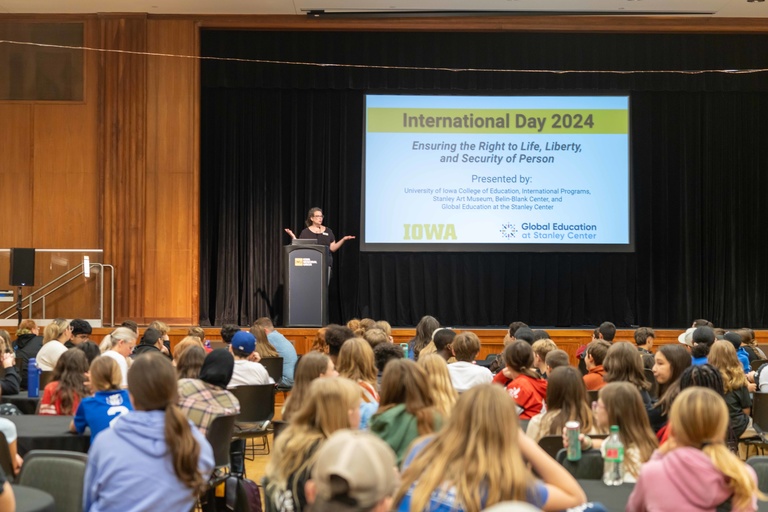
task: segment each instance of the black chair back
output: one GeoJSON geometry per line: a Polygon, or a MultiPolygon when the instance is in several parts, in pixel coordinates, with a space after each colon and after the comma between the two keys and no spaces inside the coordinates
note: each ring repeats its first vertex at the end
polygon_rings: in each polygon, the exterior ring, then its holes
{"type": "Polygon", "coordinates": [[[538,443],[541,448],[545,451],[554,459],[558,453],[563,447],[563,440],[561,435],[549,435],[541,438],[538,443]]]}
{"type": "Polygon", "coordinates": [[[46,492],[53,496],[57,512],[78,512],[83,510],[83,489],[85,472],[88,458],[86,454],[76,452],[53,450],[32,450],[26,454],[18,480],[20,485],[32,487],[46,492]]]}
{"type": "Polygon", "coordinates": [[[644,372],[646,380],[651,384],[651,388],[649,390],[650,397],[655,399],[659,398],[658,394],[659,388],[658,384],[655,378],[653,373],[651,369],[644,368],[644,372]]]}
{"type": "Polygon", "coordinates": [[[766,363],[768,363],[768,359],[756,359],[758,360],[754,360],[750,363],[750,367],[752,371],[756,371],[760,368],[759,367],[766,363]]]}
{"type": "Polygon", "coordinates": [[[753,426],[759,434],[768,434],[768,393],[754,392],[752,400],[752,410],[753,426]]]}
{"type": "Polygon", "coordinates": [[[603,472],[603,460],[601,452],[595,449],[591,449],[582,451],[582,456],[580,460],[576,461],[571,461],[567,460],[567,449],[561,449],[556,456],[556,460],[577,479],[590,480],[601,480],[603,472]]]}
{"type": "Polygon", "coordinates": [[[206,437],[213,449],[214,460],[215,468],[230,466],[230,446],[235,423],[238,415],[229,415],[216,417],[210,425],[207,431],[206,437]]]}
{"type": "Polygon", "coordinates": [[[0,466],[5,474],[8,481],[14,481],[14,463],[11,457],[10,449],[5,436],[1,431],[0,434],[0,466]]]}
{"type": "Polygon", "coordinates": [[[747,462],[755,471],[757,475],[759,490],[764,493],[768,493],[768,456],[753,456],[748,459],[747,462]]]}
{"type": "Polygon", "coordinates": [[[597,401],[598,399],[598,395],[599,391],[597,390],[588,390],[587,393],[587,400],[590,407],[592,403],[597,401]]]}
{"type": "Polygon", "coordinates": [[[283,357],[267,357],[265,358],[261,358],[260,362],[266,369],[269,375],[278,385],[281,381],[283,376],[283,357]]]}
{"type": "Polygon", "coordinates": [[[240,404],[240,413],[237,417],[237,423],[258,423],[270,420],[274,417],[274,411],[275,403],[274,392],[275,386],[272,384],[259,385],[239,386],[230,390],[238,400],[240,404]]]}

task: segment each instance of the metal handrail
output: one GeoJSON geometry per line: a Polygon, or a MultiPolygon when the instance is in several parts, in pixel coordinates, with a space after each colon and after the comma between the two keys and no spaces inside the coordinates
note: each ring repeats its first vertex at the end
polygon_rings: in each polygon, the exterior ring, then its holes
{"type": "MultiPolygon", "coordinates": [[[[65,286],[85,273],[81,264],[67,271],[29,294],[24,300],[29,301],[27,306],[23,306],[29,309],[29,317],[31,318],[33,305],[42,300],[42,315],[45,319],[45,299],[49,295],[65,286]],[[66,280],[36,298],[43,290],[66,278],[66,280]],[[67,276],[78,270],[80,271],[68,278],[67,276]]],[[[111,296],[110,326],[114,326],[114,268],[111,264],[93,263],[89,263],[89,269],[99,268],[99,319],[104,326],[104,271],[107,267],[110,271],[110,298],[111,296]]],[[[0,312],[0,317],[11,311],[17,310],[15,304],[0,312]]],[[[7,319],[13,316],[13,313],[3,318],[7,319]]]]}

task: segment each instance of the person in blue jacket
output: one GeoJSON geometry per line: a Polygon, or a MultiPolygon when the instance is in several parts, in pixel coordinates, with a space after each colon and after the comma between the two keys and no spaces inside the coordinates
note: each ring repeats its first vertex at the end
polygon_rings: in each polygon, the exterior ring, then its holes
{"type": "Polygon", "coordinates": [[[173,511],[191,511],[197,497],[205,487],[214,465],[212,448],[205,438],[183,415],[177,407],[177,384],[175,372],[170,361],[160,353],[149,353],[136,358],[128,373],[128,387],[135,410],[120,417],[110,429],[102,431],[91,446],[84,482],[84,512],[130,512],[164,510],[173,511]]]}
{"type": "Polygon", "coordinates": [[[120,389],[122,378],[120,367],[113,358],[98,356],[90,365],[89,372],[91,388],[95,391],[94,396],[83,398],[78,407],[74,418],[70,425],[70,430],[77,433],[83,433],[87,427],[91,429],[91,443],[101,431],[109,428],[120,416],[133,410],[127,390],[120,389]]]}

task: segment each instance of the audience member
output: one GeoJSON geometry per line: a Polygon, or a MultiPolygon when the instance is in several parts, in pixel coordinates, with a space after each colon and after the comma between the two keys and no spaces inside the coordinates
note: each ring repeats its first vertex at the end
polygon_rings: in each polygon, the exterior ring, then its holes
{"type": "Polygon", "coordinates": [[[311,478],[306,485],[306,494],[310,512],[389,512],[392,508],[392,498],[399,484],[399,478],[395,466],[395,457],[390,447],[377,438],[367,433],[347,430],[340,430],[330,436],[318,451],[317,462],[311,471],[311,478]]]}
{"type": "Polygon", "coordinates": [[[730,416],[732,429],[736,438],[755,435],[750,414],[752,403],[747,380],[732,344],[724,340],[719,340],[714,342],[709,353],[709,363],[721,373],[724,386],[724,397],[730,416]]]}
{"type": "Polygon", "coordinates": [[[172,360],[173,364],[178,367],[179,361],[181,357],[185,351],[192,347],[197,347],[202,349],[206,349],[204,345],[197,337],[191,336],[185,336],[180,342],[176,344],[173,351],[172,360]]]}
{"type": "Polygon", "coordinates": [[[552,351],[547,354],[545,359],[546,367],[547,374],[549,374],[555,369],[559,367],[565,366],[569,366],[570,362],[568,354],[563,350],[558,349],[552,351]]]}
{"type": "Polygon", "coordinates": [[[226,344],[230,344],[233,338],[236,333],[241,331],[240,326],[233,324],[223,324],[220,330],[220,334],[223,340],[226,344]]]}
{"type": "Polygon", "coordinates": [[[627,505],[627,510],[637,511],[654,510],[718,510],[730,499],[732,510],[749,511],[757,510],[757,498],[760,494],[754,471],[729,450],[725,443],[729,420],[728,408],[717,393],[709,389],[695,387],[683,390],[671,406],[669,441],[662,446],[644,466],[627,505]]]}
{"type": "Polygon", "coordinates": [[[529,327],[527,324],[521,321],[515,321],[510,324],[508,330],[503,341],[504,345],[505,346],[515,341],[516,340],[515,335],[518,329],[522,327],[529,327]]]}
{"type": "MultiPolygon", "coordinates": [[[[446,327],[439,327],[433,331],[430,342],[420,351],[419,357],[435,353],[438,351],[436,338],[439,338],[442,347],[441,354],[445,356],[447,361],[452,358],[452,354],[450,354],[450,348],[447,347],[456,335],[456,332],[446,327]]],[[[453,360],[449,362],[455,362],[455,358],[453,360]]]]}
{"type": "Polygon", "coordinates": [[[710,327],[706,326],[701,326],[695,328],[691,334],[691,342],[689,346],[691,351],[693,365],[698,365],[707,363],[709,359],[707,359],[710,349],[716,338],[714,330],[710,327]]]}
{"type": "Polygon", "coordinates": [[[131,356],[133,358],[149,352],[156,352],[163,353],[162,349],[163,345],[163,335],[159,330],[152,328],[147,328],[140,340],[139,344],[136,345],[131,356]]]}
{"type": "Polygon", "coordinates": [[[402,483],[395,497],[397,511],[458,510],[477,512],[497,503],[512,500],[527,502],[546,510],[560,510],[585,504],[586,496],[572,475],[519,429],[517,415],[514,406],[500,387],[480,384],[460,396],[453,414],[439,433],[416,443],[403,464],[402,483]],[[537,474],[541,481],[533,476],[532,471],[537,474]]]}
{"type": "Polygon", "coordinates": [[[264,499],[268,504],[266,509],[275,512],[301,512],[306,506],[305,485],[318,458],[317,453],[325,440],[335,432],[342,429],[358,430],[360,421],[360,396],[359,387],[351,380],[340,378],[315,379],[311,384],[308,395],[294,414],[288,427],[275,441],[273,453],[265,469],[264,499]]]}
{"type": "Polygon", "coordinates": [[[655,355],[655,363],[652,369],[655,379],[658,384],[658,393],[659,399],[648,411],[650,426],[657,434],[667,422],[667,417],[672,404],[680,391],[679,379],[685,370],[691,366],[691,357],[684,346],[669,344],[660,346],[655,355]]]}
{"type": "Polygon", "coordinates": [[[84,511],[121,511],[166,510],[187,511],[192,509],[197,496],[205,489],[208,478],[214,466],[213,451],[205,437],[191,425],[177,407],[177,379],[170,361],[160,354],[150,353],[135,360],[128,374],[129,389],[135,411],[125,415],[110,428],[101,432],[90,448],[84,484],[84,511]]]}
{"type": "Polygon", "coordinates": [[[648,327],[640,327],[634,331],[634,337],[638,352],[641,354],[644,368],[648,369],[652,369],[655,363],[654,355],[650,351],[653,346],[653,343],[655,338],[655,334],[654,330],[648,327]]]}
{"type": "Polygon", "coordinates": [[[474,361],[480,350],[480,341],[476,334],[469,331],[465,331],[455,336],[451,344],[452,351],[457,361],[448,365],[448,369],[452,383],[457,392],[461,393],[476,385],[489,383],[493,380],[493,376],[489,369],[475,364],[474,361]]]}
{"type": "Polygon", "coordinates": [[[138,333],[139,331],[137,322],[129,319],[124,321],[123,321],[120,326],[121,327],[127,328],[134,332],[137,336],[138,338],[138,333]]]}
{"type": "Polygon", "coordinates": [[[389,361],[396,359],[402,359],[404,356],[403,348],[401,346],[391,343],[384,343],[376,346],[373,350],[376,368],[377,368],[377,385],[380,386],[384,369],[389,361]]]}
{"type": "Polygon", "coordinates": [[[697,319],[692,322],[692,327],[696,328],[704,326],[707,327],[714,329],[714,325],[712,322],[705,319],[697,319]]]}
{"type": "Polygon", "coordinates": [[[43,338],[43,346],[37,354],[36,359],[38,368],[43,371],[49,371],[53,370],[59,358],[67,349],[64,343],[70,340],[72,330],[69,322],[65,319],[57,318],[45,327],[43,338]]]}
{"type": "Polygon", "coordinates": [[[417,360],[422,349],[431,341],[433,332],[441,326],[438,320],[431,316],[427,315],[422,317],[416,327],[415,337],[408,342],[409,346],[408,355],[409,359],[417,360]]]}
{"type": "Polygon", "coordinates": [[[165,355],[169,357],[171,356],[171,351],[170,340],[169,336],[170,328],[166,323],[158,320],[156,320],[149,324],[148,329],[155,329],[161,333],[162,343],[161,352],[165,355]]]}
{"type": "Polygon", "coordinates": [[[256,350],[261,358],[268,358],[279,357],[279,354],[275,347],[269,342],[266,332],[258,323],[254,323],[250,328],[250,332],[254,337],[256,341],[256,350]]]}
{"type": "Polygon", "coordinates": [[[617,382],[628,382],[636,386],[641,396],[647,410],[652,406],[652,400],[649,391],[651,385],[647,380],[644,372],[640,355],[634,347],[628,342],[616,342],[608,350],[603,363],[605,371],[604,380],[606,383],[617,382]]]}
{"type": "Polygon", "coordinates": [[[534,337],[534,344],[536,341],[550,339],[550,336],[548,332],[544,330],[540,329],[535,329],[534,331],[533,329],[534,337]]]}
{"type": "Polygon", "coordinates": [[[75,346],[78,350],[82,350],[85,354],[89,362],[89,364],[92,363],[95,358],[101,355],[101,352],[98,345],[94,342],[90,340],[87,340],[75,346]]]}
{"type": "Polygon", "coordinates": [[[532,346],[534,357],[534,368],[539,374],[545,378],[547,378],[546,359],[546,355],[550,352],[557,349],[557,345],[549,338],[535,340],[532,346]]]}
{"type": "Polygon", "coordinates": [[[754,330],[747,328],[743,328],[736,331],[742,338],[742,345],[747,353],[750,361],[750,363],[755,360],[762,360],[767,358],[764,352],[757,345],[754,330]]]}
{"type": "Polygon", "coordinates": [[[617,331],[616,326],[611,322],[606,321],[600,324],[598,328],[598,338],[606,341],[610,343],[613,342],[617,331]]]}
{"type": "Polygon", "coordinates": [[[234,355],[234,369],[232,377],[227,387],[232,388],[244,385],[260,385],[274,383],[264,366],[259,363],[249,360],[249,356],[255,351],[256,345],[256,341],[254,337],[250,332],[239,331],[232,337],[229,350],[234,355]]]}
{"type": "Polygon", "coordinates": [[[20,391],[21,378],[15,366],[16,362],[9,333],[5,329],[0,329],[0,359],[4,372],[2,379],[0,379],[0,395],[5,396],[18,394],[20,391]]]}
{"type": "Polygon", "coordinates": [[[205,347],[205,331],[202,327],[198,326],[191,326],[188,330],[186,337],[194,337],[198,339],[205,347]]]}
{"type": "MultiPolygon", "coordinates": [[[[181,378],[178,382],[178,405],[183,415],[187,418],[205,435],[213,422],[217,417],[237,414],[241,411],[238,399],[226,388],[232,377],[235,362],[231,353],[225,349],[217,349],[206,355],[199,373],[199,377],[191,378],[181,378]]],[[[197,346],[191,350],[202,350],[197,346]]]]}
{"type": "MultiPolygon", "coordinates": [[[[345,326],[341,326],[336,324],[331,324],[325,327],[324,335],[322,339],[327,347],[327,352],[332,361],[337,365],[337,359],[342,346],[347,340],[355,337],[353,331],[345,326]]],[[[320,336],[320,331],[318,331],[318,336],[320,336]]]]}
{"type": "Polygon", "coordinates": [[[271,320],[265,316],[257,319],[256,323],[263,328],[266,333],[268,342],[275,348],[279,356],[283,358],[283,373],[280,385],[291,388],[294,384],[294,373],[296,364],[298,360],[298,356],[293,343],[286,338],[283,334],[276,330],[271,320]]]}
{"type": "Polygon", "coordinates": [[[561,435],[567,421],[578,421],[580,425],[580,432],[584,434],[598,434],[593,421],[593,413],[587,401],[586,388],[580,373],[576,368],[565,366],[552,371],[548,379],[546,393],[546,411],[532,417],[528,425],[526,432],[529,437],[538,442],[542,437],[552,435],[561,435]]]}
{"type": "MultiPolygon", "coordinates": [[[[13,474],[7,475],[8,477],[12,478],[19,473],[23,460],[19,454],[17,444],[18,439],[16,425],[14,422],[8,419],[0,417],[0,430],[3,434],[7,443],[10,457],[10,462],[13,467],[13,474]]],[[[5,510],[4,508],[0,507],[0,510],[5,510]]]]}
{"type": "Polygon", "coordinates": [[[202,367],[206,358],[207,354],[204,348],[195,345],[187,348],[178,359],[177,363],[175,366],[178,379],[182,379],[187,378],[194,379],[198,378],[202,367]]]}
{"type": "Polygon", "coordinates": [[[369,318],[365,318],[361,319],[353,318],[347,322],[347,327],[351,329],[354,333],[356,337],[364,338],[365,333],[369,330],[375,328],[376,323],[373,319],[369,318]]]}
{"type": "Polygon", "coordinates": [[[747,352],[742,346],[742,336],[735,332],[729,331],[724,334],[723,339],[724,339],[732,344],[736,352],[738,360],[739,360],[746,375],[751,371],[749,354],[747,352]]]}
{"type": "Polygon", "coordinates": [[[458,398],[458,394],[452,383],[448,369],[448,365],[443,357],[437,354],[422,355],[417,364],[424,369],[427,375],[428,383],[433,400],[437,411],[446,419],[449,417],[458,398]]]}
{"type": "Polygon", "coordinates": [[[119,327],[104,339],[103,344],[106,344],[107,348],[102,355],[115,359],[120,367],[122,377],[121,388],[127,388],[128,359],[132,352],[137,338],[137,334],[129,328],[123,327],[119,327]]]}
{"type": "Polygon", "coordinates": [[[363,338],[368,342],[372,349],[373,349],[380,344],[385,343],[389,344],[390,342],[389,336],[382,330],[377,328],[373,328],[365,331],[363,338]]]}
{"type": "MultiPolygon", "coordinates": [[[[650,427],[647,414],[638,387],[629,382],[613,382],[608,384],[599,391],[594,413],[598,429],[602,432],[608,432],[609,428],[614,425],[619,427],[619,436],[624,446],[624,463],[625,469],[624,482],[629,483],[635,482],[643,464],[647,462],[658,445],[658,441],[650,427]]],[[[599,448],[605,457],[604,439],[592,439],[588,436],[579,436],[583,448],[599,448]]],[[[564,444],[567,448],[567,440],[564,435],[564,444]]]]}
{"type": "Polygon", "coordinates": [[[439,430],[443,422],[442,416],[437,412],[430,390],[426,372],[412,360],[400,359],[389,363],[384,371],[379,409],[370,420],[370,431],[386,442],[396,452],[398,465],[402,462],[411,444],[416,438],[439,430]]]}
{"type": "Polygon", "coordinates": [[[317,351],[323,353],[329,353],[329,348],[325,341],[325,334],[328,327],[322,327],[317,331],[311,347],[311,351],[317,351]]]}
{"type": "Polygon", "coordinates": [[[319,352],[310,352],[301,357],[296,367],[294,385],[282,411],[282,419],[287,422],[290,422],[293,416],[307,399],[311,383],[318,378],[333,377],[337,377],[338,373],[335,369],[334,364],[328,356],[319,352]]]}
{"type": "Polygon", "coordinates": [[[26,390],[28,385],[28,380],[27,376],[28,368],[28,362],[30,358],[35,358],[42,346],[42,336],[39,336],[39,329],[34,321],[30,319],[25,319],[20,323],[16,332],[17,337],[13,342],[13,348],[16,354],[17,364],[20,371],[21,380],[20,385],[21,390],[26,390]]]}
{"type": "Polygon", "coordinates": [[[79,319],[74,319],[69,323],[72,327],[71,335],[72,335],[71,339],[66,342],[65,345],[67,349],[75,347],[89,340],[92,333],[92,326],[85,320],[77,318],[79,319]]]}
{"type": "Polygon", "coordinates": [[[121,388],[122,377],[118,363],[113,358],[101,356],[94,359],[89,368],[90,388],[94,391],[94,395],[82,398],[70,426],[70,431],[82,434],[87,426],[90,430],[92,443],[100,432],[111,427],[112,423],[120,416],[133,410],[128,391],[121,388]]]}
{"type": "Polygon", "coordinates": [[[376,328],[378,328],[384,331],[388,337],[390,342],[393,342],[392,331],[391,325],[385,320],[378,320],[376,323],[376,328]]]}
{"type": "Polygon", "coordinates": [[[367,428],[369,420],[378,408],[380,397],[378,390],[377,375],[373,351],[365,340],[361,338],[351,338],[344,343],[339,354],[336,367],[340,375],[357,383],[360,389],[362,402],[360,410],[361,416],[361,429],[367,428]]]}
{"type": "Polygon", "coordinates": [[[534,344],[535,336],[533,330],[527,327],[520,327],[515,334],[515,341],[524,341],[530,345],[534,344]]]}
{"type": "Polygon", "coordinates": [[[70,349],[60,356],[53,371],[52,381],[45,386],[42,398],[39,405],[39,415],[74,415],[82,398],[90,394],[86,384],[87,373],[89,369],[87,358],[82,350],[70,349]]]}
{"type": "MultiPolygon", "coordinates": [[[[519,340],[505,347],[502,356],[506,366],[503,372],[510,381],[506,385],[507,392],[516,405],[520,420],[528,420],[541,412],[547,393],[547,381],[540,376],[533,368],[533,350],[527,342],[519,340]]],[[[494,379],[495,383],[501,380],[494,379]]]]}
{"type": "Polygon", "coordinates": [[[603,340],[595,340],[588,344],[584,353],[584,360],[586,367],[588,373],[582,377],[588,391],[600,390],[606,383],[605,378],[604,360],[611,346],[609,343],[603,340]]]}

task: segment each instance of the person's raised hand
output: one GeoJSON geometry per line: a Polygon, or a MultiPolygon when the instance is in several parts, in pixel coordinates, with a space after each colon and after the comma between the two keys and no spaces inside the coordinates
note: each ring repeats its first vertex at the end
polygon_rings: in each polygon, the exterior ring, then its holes
{"type": "Polygon", "coordinates": [[[284,231],[293,239],[295,239],[297,238],[293,231],[287,228],[286,227],[284,231]]]}

